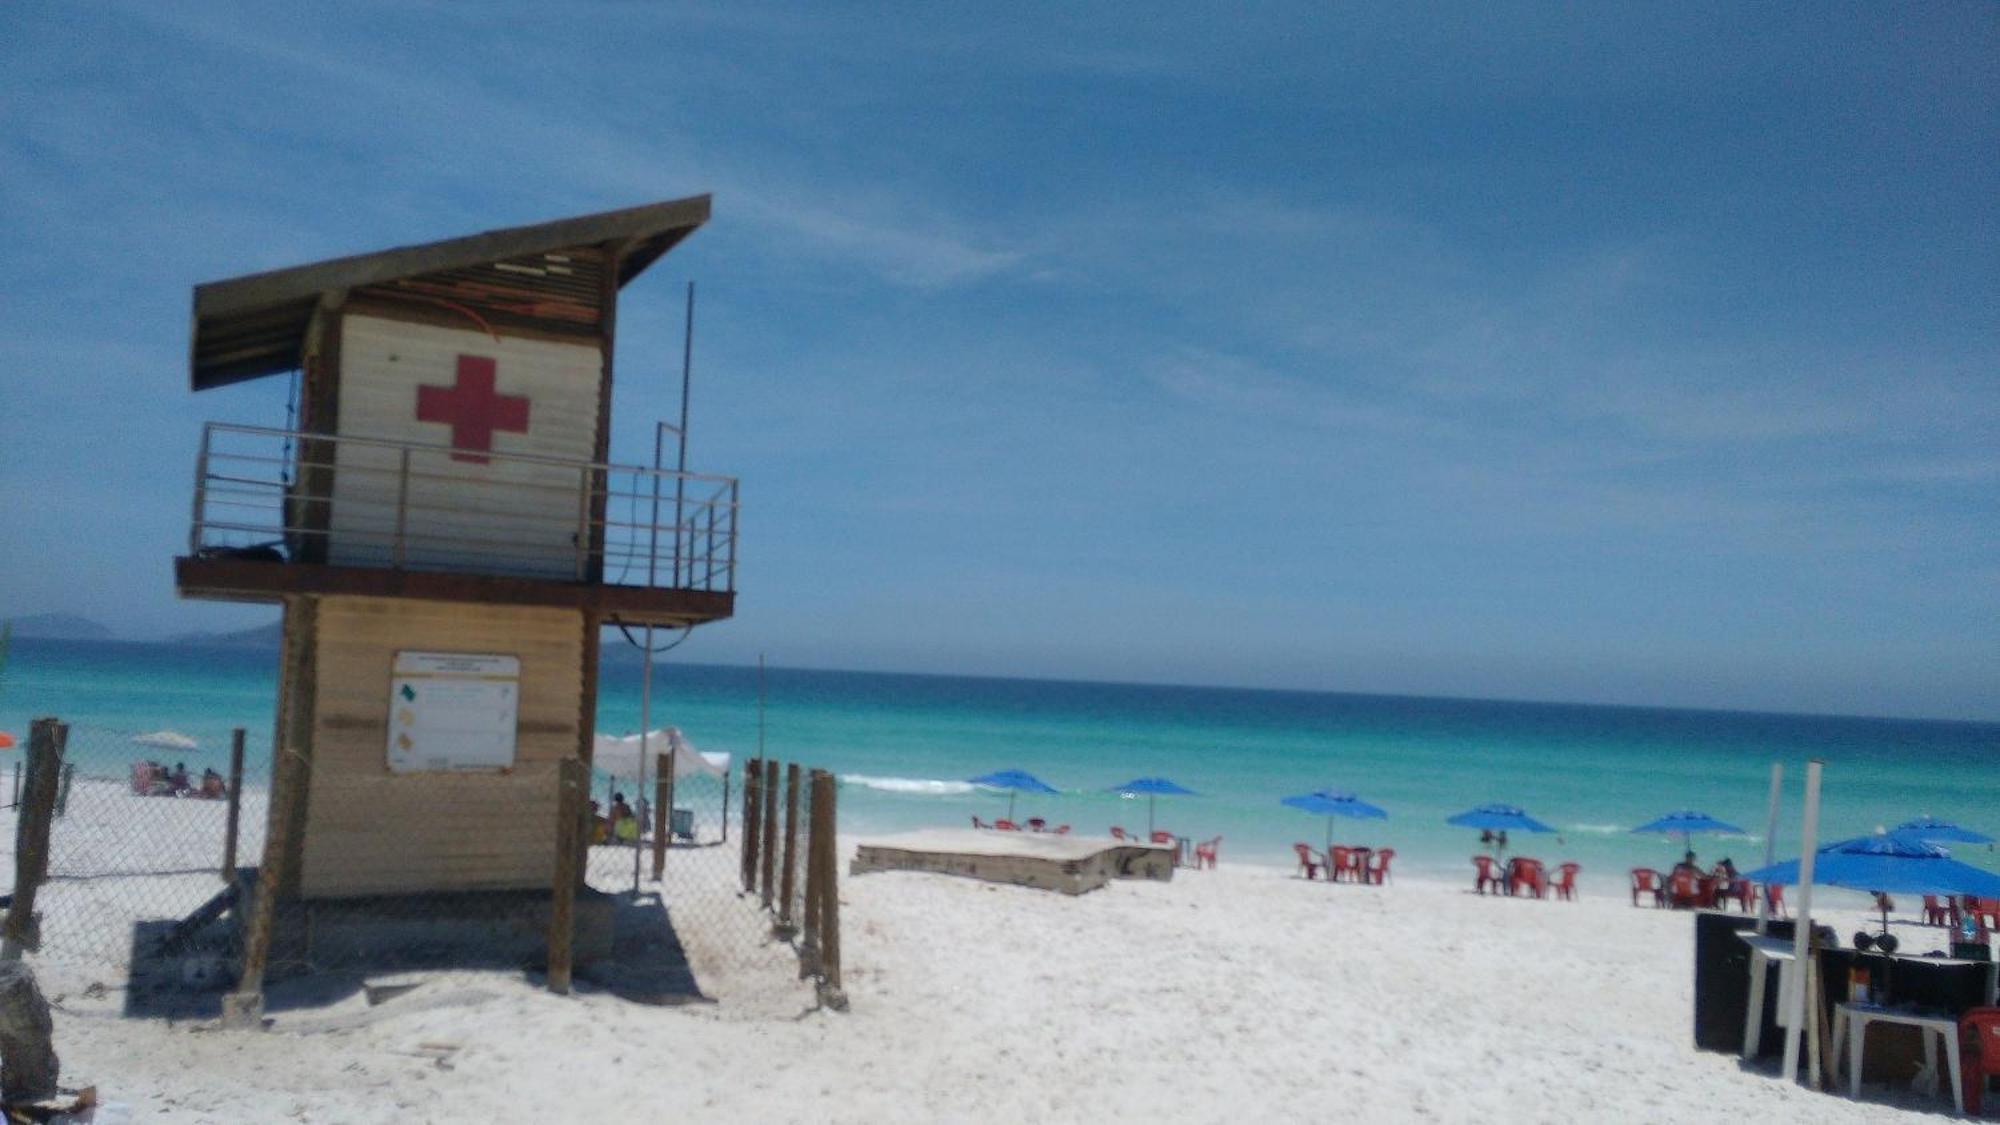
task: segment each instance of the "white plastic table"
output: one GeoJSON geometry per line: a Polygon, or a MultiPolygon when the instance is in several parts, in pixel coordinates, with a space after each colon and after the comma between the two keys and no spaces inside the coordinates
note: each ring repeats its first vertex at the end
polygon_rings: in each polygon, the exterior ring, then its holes
{"type": "MultiPolygon", "coordinates": [[[[1746,1015],[1742,1057],[1753,1058],[1759,1053],[1761,1045],[1762,1018],[1768,966],[1774,962],[1780,965],[1781,982],[1780,997],[1784,995],[1783,978],[1791,972],[1794,960],[1794,941],[1745,931],[1738,935],[1750,948],[1748,1009],[1746,1015]]],[[[1790,1015],[1781,1003],[1778,1015],[1779,1026],[1790,1026],[1790,1015]]]]}
{"type": "Polygon", "coordinates": [[[1963,1085],[1960,1079],[1960,1055],[1958,1021],[1955,1017],[1904,1010],[1887,1009],[1864,1003],[1845,1002],[1836,1005],[1833,1033],[1833,1057],[1836,1068],[1842,1065],[1842,1044],[1846,1046],[1845,1065],[1848,1072],[1851,1097],[1859,1099],[1864,1045],[1868,1025],[1873,1022],[1897,1023],[1917,1027],[1922,1035],[1927,1073],[1950,1086],[1955,1108],[1960,1115],[1964,1113],[1963,1085]],[[1939,1074],[1933,1032],[1946,1043],[1947,1071],[1939,1074]]]}

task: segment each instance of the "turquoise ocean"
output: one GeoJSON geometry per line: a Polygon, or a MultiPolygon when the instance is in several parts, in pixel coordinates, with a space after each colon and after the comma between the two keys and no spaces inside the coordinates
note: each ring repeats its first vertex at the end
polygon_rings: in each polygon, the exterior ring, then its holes
{"type": "MultiPolygon", "coordinates": [[[[1605,886],[1633,865],[1670,866],[1679,842],[1629,833],[1628,828],[1671,810],[1695,808],[1745,828],[1753,838],[1696,838],[1704,862],[1728,855],[1744,868],[1761,859],[1769,765],[1781,761],[1787,774],[1777,842],[1781,859],[1796,853],[1805,761],[1825,762],[1821,839],[1839,839],[1928,813],[2000,835],[2000,724],[1970,723],[771,668],[763,675],[763,742],[771,756],[832,770],[841,778],[842,829],[859,832],[960,825],[1005,814],[1008,797],[973,787],[965,779],[1001,768],[1025,768],[1064,792],[1019,800],[1017,820],[1037,815],[1087,833],[1145,826],[1147,807],[1104,791],[1135,776],[1166,776],[1200,795],[1159,800],[1159,826],[1196,839],[1221,835],[1223,861],[1289,865],[1291,842],[1322,843],[1327,824],[1278,804],[1280,797],[1326,787],[1346,788],[1390,812],[1387,821],[1335,821],[1335,841],[1396,848],[1398,871],[1460,876],[1478,845],[1474,834],[1444,824],[1446,817],[1482,802],[1510,802],[1560,830],[1557,835],[1514,839],[1514,851],[1584,864],[1586,882],[1605,886]]],[[[253,767],[268,758],[277,656],[268,650],[15,638],[0,683],[0,728],[24,740],[30,715],[58,715],[91,734],[72,742],[81,769],[119,775],[130,758],[164,753],[130,745],[128,735],[165,729],[192,736],[196,750],[166,753],[196,769],[226,763],[229,728],[247,727],[253,767]]],[[[653,723],[680,726],[699,748],[753,756],[760,742],[758,669],[678,663],[667,658],[654,669],[653,723]]],[[[599,730],[623,734],[639,728],[639,663],[609,644],[600,683],[599,730]]],[[[1956,857],[2000,871],[2000,854],[1985,845],[1955,849],[1956,857]]]]}

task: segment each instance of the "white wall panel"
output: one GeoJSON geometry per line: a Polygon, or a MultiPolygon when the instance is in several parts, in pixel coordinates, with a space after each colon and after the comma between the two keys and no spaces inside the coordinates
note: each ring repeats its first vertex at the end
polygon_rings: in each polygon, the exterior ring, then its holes
{"type": "MultiPolygon", "coordinates": [[[[391,564],[398,508],[404,511],[405,567],[560,577],[576,577],[578,537],[589,538],[583,515],[587,475],[573,469],[493,459],[481,463],[442,452],[412,453],[407,489],[398,483],[402,460],[395,451],[341,443],[337,457],[328,559],[337,565],[391,564]]],[[[351,314],[343,320],[340,353],[339,434],[447,447],[455,442],[451,423],[419,419],[420,401],[457,416],[465,393],[477,387],[486,362],[492,363],[494,397],[525,400],[525,433],[496,429],[489,435],[492,453],[537,455],[589,463],[595,452],[601,367],[599,347],[508,337],[351,314]]],[[[505,402],[499,414],[522,411],[520,402],[505,402]]],[[[459,432],[461,440],[477,441],[470,432],[459,432]]]]}

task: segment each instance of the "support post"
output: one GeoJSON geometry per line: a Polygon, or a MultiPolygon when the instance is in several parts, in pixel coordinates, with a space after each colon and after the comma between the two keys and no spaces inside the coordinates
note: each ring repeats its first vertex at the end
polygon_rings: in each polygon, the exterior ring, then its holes
{"type": "Polygon", "coordinates": [[[0,960],[19,961],[22,952],[40,949],[39,918],[34,909],[37,893],[47,874],[49,838],[68,727],[54,718],[41,718],[31,721],[29,753],[23,799],[17,821],[14,895],[4,923],[0,928],[0,960]]]}
{"type": "Polygon", "coordinates": [[[741,850],[742,856],[741,880],[744,894],[756,891],[758,868],[758,848],[761,837],[759,818],[761,807],[760,783],[762,772],[761,759],[753,759],[746,763],[744,776],[743,809],[744,837],[741,850]]]}
{"type": "Polygon", "coordinates": [[[235,878],[239,840],[242,780],[245,745],[245,728],[238,727],[232,730],[228,787],[226,797],[227,806],[223,863],[219,874],[226,883],[235,878]]]}
{"type": "Polygon", "coordinates": [[[839,912],[836,790],[833,775],[824,771],[816,771],[813,779],[815,803],[823,808],[820,819],[824,837],[821,847],[822,876],[820,890],[821,895],[820,976],[817,991],[821,1005],[842,1012],[848,1007],[841,980],[841,942],[839,912]]]}
{"type": "Polygon", "coordinates": [[[55,801],[54,816],[58,818],[66,817],[67,803],[74,776],[74,762],[65,762],[61,769],[61,778],[55,801]]]}
{"type": "Polygon", "coordinates": [[[768,910],[772,907],[775,891],[775,869],[777,833],[777,809],[779,765],[775,760],[767,760],[764,764],[762,786],[762,828],[760,888],[762,906],[768,910]]]}
{"type": "MultiPolygon", "coordinates": [[[[1796,909],[1793,971],[1784,976],[1789,983],[1781,998],[1791,1016],[1786,1035],[1781,1073],[1787,1081],[1796,1081],[1802,1034],[1805,1029],[1809,1013],[1807,984],[1812,932],[1811,909],[1822,762],[1810,760],[1806,771],[1799,878],[1799,897],[1796,909]]],[[[1813,1069],[1817,1070],[1817,1059],[1815,1055],[1813,1069]]]]}
{"type": "Polygon", "coordinates": [[[780,940],[789,940],[797,933],[797,927],[793,906],[796,890],[795,861],[796,857],[798,801],[800,769],[797,763],[789,763],[786,768],[786,778],[783,841],[778,918],[773,927],[773,936],[780,940]]]}
{"type": "Polygon", "coordinates": [[[820,771],[814,770],[810,776],[807,797],[808,813],[805,867],[804,916],[799,955],[801,980],[819,973],[821,942],[821,925],[823,902],[821,892],[824,876],[820,853],[824,838],[822,807],[817,795],[817,778],[820,771]]]}
{"type": "Polygon", "coordinates": [[[10,807],[19,808],[22,788],[22,763],[18,760],[14,764],[13,775],[12,802],[10,807]]]}
{"type": "MultiPolygon", "coordinates": [[[[276,904],[281,891],[281,874],[291,860],[292,833],[285,831],[268,833],[244,942],[243,961],[235,990],[223,998],[221,1022],[225,1028],[247,1029],[261,1026],[263,1009],[262,983],[266,971],[275,918],[276,904]]],[[[289,825],[309,773],[281,761],[274,763],[271,781],[271,824],[289,825]]],[[[279,757],[299,755],[299,751],[287,745],[278,752],[279,757]]]]}
{"type": "MultiPolygon", "coordinates": [[[[1764,837],[1763,866],[1767,868],[1775,863],[1775,839],[1777,830],[1783,771],[1782,763],[1773,762],[1771,766],[1767,805],[1766,831],[1764,837]]],[[[1758,898],[1756,932],[1761,935],[1768,932],[1770,902],[1768,889],[1760,887],[1757,891],[1758,898]]],[[[1753,962],[1753,971],[1760,971],[1753,962]]]]}
{"type": "Polygon", "coordinates": [[[656,754],[656,770],[652,856],[652,878],[655,883],[661,880],[664,870],[668,833],[671,822],[670,807],[673,796],[671,782],[671,761],[669,753],[656,754]]]}
{"type": "Polygon", "coordinates": [[[557,842],[549,918],[546,983],[549,990],[559,995],[567,995],[571,989],[573,962],[574,908],[583,841],[583,811],[587,803],[589,780],[588,767],[578,758],[564,758],[558,768],[558,807],[557,842]]]}

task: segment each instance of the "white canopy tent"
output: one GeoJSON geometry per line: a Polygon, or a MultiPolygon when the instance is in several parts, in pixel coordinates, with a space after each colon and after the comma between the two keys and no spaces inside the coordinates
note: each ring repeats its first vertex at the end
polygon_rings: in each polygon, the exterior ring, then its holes
{"type": "MultiPolygon", "coordinates": [[[[726,752],[700,752],[688,741],[676,726],[651,731],[649,735],[634,734],[617,737],[599,734],[593,741],[593,765],[597,770],[615,777],[637,778],[642,776],[642,756],[672,753],[675,780],[693,777],[725,778],[730,764],[730,755],[726,752]]],[[[653,762],[646,761],[643,773],[649,777],[653,772],[653,762]]]]}

